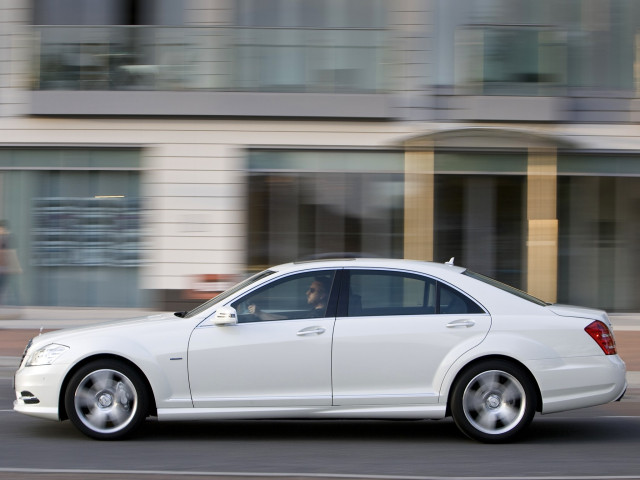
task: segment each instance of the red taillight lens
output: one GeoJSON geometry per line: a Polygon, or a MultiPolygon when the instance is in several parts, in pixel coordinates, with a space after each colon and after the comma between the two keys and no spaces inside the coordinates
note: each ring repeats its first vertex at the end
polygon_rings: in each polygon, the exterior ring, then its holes
{"type": "Polygon", "coordinates": [[[613,334],[607,325],[600,321],[594,321],[585,328],[585,330],[596,342],[601,348],[606,355],[612,355],[617,354],[615,340],[613,334]]]}

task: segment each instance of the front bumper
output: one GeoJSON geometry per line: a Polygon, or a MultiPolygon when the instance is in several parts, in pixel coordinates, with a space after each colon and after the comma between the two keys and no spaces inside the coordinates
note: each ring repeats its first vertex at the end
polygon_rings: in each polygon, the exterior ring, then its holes
{"type": "Polygon", "coordinates": [[[59,403],[62,382],[67,371],[67,365],[50,365],[26,367],[21,366],[14,376],[14,386],[16,398],[13,404],[14,411],[28,415],[53,420],[60,420],[59,403]]]}

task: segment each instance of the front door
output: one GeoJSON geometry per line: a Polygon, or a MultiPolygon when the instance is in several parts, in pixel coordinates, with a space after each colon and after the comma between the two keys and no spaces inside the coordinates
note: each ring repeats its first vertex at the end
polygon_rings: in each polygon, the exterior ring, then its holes
{"type": "Polygon", "coordinates": [[[334,309],[329,306],[335,272],[325,270],[293,275],[276,280],[245,295],[230,304],[238,311],[239,324],[232,326],[216,326],[206,321],[193,331],[189,346],[189,377],[194,407],[226,407],[331,406],[331,350],[335,316],[334,309]]]}

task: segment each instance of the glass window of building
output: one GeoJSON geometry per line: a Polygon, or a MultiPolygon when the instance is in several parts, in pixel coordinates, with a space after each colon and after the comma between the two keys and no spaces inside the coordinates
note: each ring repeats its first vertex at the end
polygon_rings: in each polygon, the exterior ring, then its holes
{"type": "Polygon", "coordinates": [[[527,152],[500,153],[435,151],[434,259],[441,262],[455,256],[456,263],[477,271],[511,285],[526,289],[525,267],[527,225],[526,220],[526,172],[527,152]]]}
{"type": "Polygon", "coordinates": [[[384,0],[316,0],[312,1],[302,0],[237,0],[237,25],[255,27],[289,27],[298,28],[303,27],[326,28],[384,28],[386,20],[386,8],[384,0]]]}
{"type": "Polygon", "coordinates": [[[143,260],[139,160],[139,150],[117,149],[92,150],[82,149],[0,149],[0,213],[10,226],[12,241],[21,265],[20,275],[13,275],[2,294],[4,303],[19,305],[58,306],[142,307],[146,301],[139,286],[139,268],[143,260]]]}
{"type": "Polygon", "coordinates": [[[565,95],[568,89],[588,88],[603,91],[637,91],[638,30],[640,26],[640,4],[623,0],[600,2],[539,0],[535,2],[516,2],[505,0],[491,0],[479,2],[439,0],[437,53],[441,67],[436,75],[439,85],[453,85],[479,95],[565,95]],[[450,58],[455,58],[455,65],[451,65],[450,58]]]}
{"type": "Polygon", "coordinates": [[[235,30],[234,83],[240,89],[267,91],[303,92],[376,92],[384,89],[387,83],[383,66],[390,61],[384,57],[388,54],[387,37],[384,30],[386,26],[385,2],[381,0],[321,0],[315,1],[293,0],[241,0],[236,3],[236,22],[241,28],[235,30]]]}
{"type": "Polygon", "coordinates": [[[640,245],[638,241],[640,237],[640,159],[637,155],[567,154],[560,155],[558,162],[559,275],[558,300],[563,303],[570,303],[618,311],[638,311],[640,300],[637,293],[640,289],[640,245]]]}
{"type": "Polygon", "coordinates": [[[484,25],[482,26],[464,26],[459,28],[456,34],[456,85],[467,88],[470,92],[487,95],[554,95],[560,92],[558,88],[566,85],[566,33],[553,28],[534,26],[484,25]]]}
{"type": "Polygon", "coordinates": [[[387,257],[401,258],[403,254],[404,190],[403,152],[357,151],[266,151],[254,150],[249,153],[250,172],[249,181],[248,232],[248,249],[249,265],[253,268],[286,262],[316,254],[342,252],[364,253],[387,257]]]}

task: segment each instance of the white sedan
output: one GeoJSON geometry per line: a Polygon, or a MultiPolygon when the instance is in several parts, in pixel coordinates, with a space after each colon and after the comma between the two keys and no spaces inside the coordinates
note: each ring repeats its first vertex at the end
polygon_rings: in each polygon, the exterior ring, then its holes
{"type": "Polygon", "coordinates": [[[486,442],[508,441],[522,433],[537,412],[548,413],[597,405],[620,399],[626,390],[625,365],[617,354],[610,321],[603,311],[545,303],[516,289],[457,266],[416,261],[355,258],[294,263],[277,266],[257,274],[189,312],[165,314],[43,334],[30,341],[15,377],[15,411],[52,420],[69,419],[82,433],[97,439],[118,439],[133,433],[149,415],[161,420],[297,418],[436,419],[452,416],[459,429],[471,438],[486,442]]]}

